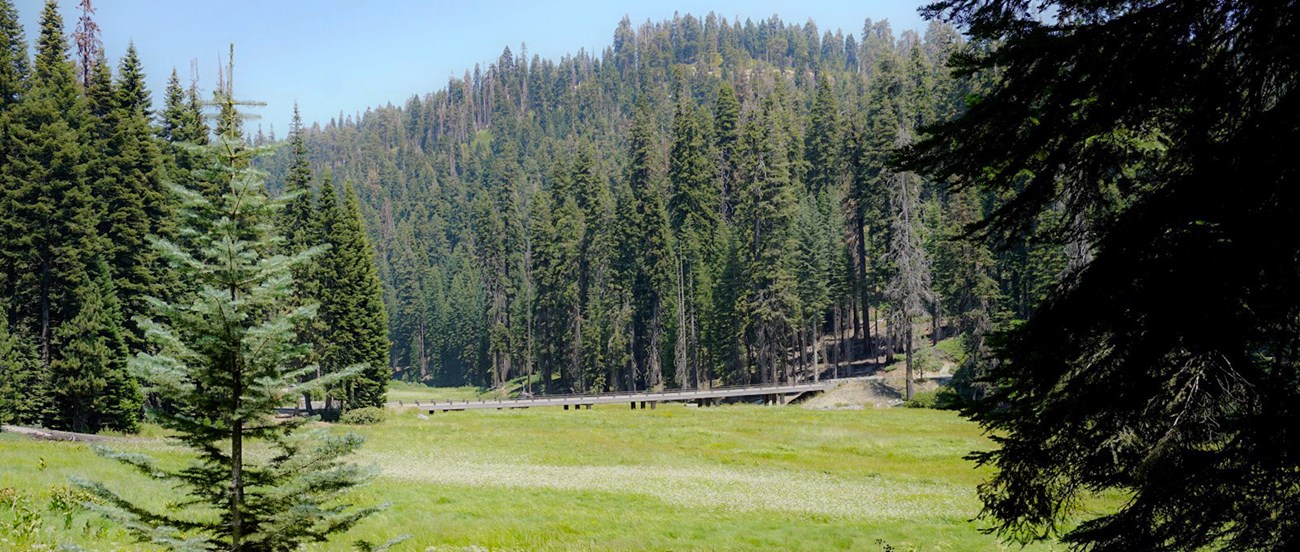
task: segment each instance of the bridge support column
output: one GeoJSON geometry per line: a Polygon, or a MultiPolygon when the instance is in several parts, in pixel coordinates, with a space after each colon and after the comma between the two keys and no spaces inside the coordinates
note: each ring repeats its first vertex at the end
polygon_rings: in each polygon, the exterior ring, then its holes
{"type": "Polygon", "coordinates": [[[654,410],[656,406],[657,402],[655,401],[651,401],[650,404],[650,409],[654,410]]]}
{"type": "Polygon", "coordinates": [[[592,404],[586,404],[585,407],[586,410],[590,410],[592,408],[592,404]]]}

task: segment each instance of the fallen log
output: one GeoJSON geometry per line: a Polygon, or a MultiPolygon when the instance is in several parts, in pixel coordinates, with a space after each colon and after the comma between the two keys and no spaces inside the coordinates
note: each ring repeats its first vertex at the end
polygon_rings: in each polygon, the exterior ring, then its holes
{"type": "Polygon", "coordinates": [[[6,425],[0,425],[0,431],[22,435],[35,439],[57,441],[90,442],[103,442],[113,439],[112,437],[90,434],[18,426],[6,425]]]}

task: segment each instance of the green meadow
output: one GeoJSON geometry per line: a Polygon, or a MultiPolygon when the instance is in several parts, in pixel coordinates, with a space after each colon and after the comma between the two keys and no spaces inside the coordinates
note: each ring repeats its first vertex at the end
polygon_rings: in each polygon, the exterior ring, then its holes
{"type": "MultiPolygon", "coordinates": [[[[374,426],[329,426],[331,431],[355,431],[368,439],[356,461],[374,466],[380,475],[353,496],[359,504],[390,503],[388,508],[332,542],[313,546],[313,550],[350,550],[357,539],[378,542],[403,533],[411,536],[394,550],[1019,550],[980,532],[975,487],[987,474],[962,456],[991,445],[975,426],[951,412],[908,408],[816,411],[801,408],[734,405],[706,409],[666,403],[653,411],[612,405],[585,410],[539,409],[422,414],[407,409],[374,426]]],[[[92,550],[140,550],[120,529],[80,508],[67,482],[74,476],[99,480],[120,491],[162,505],[169,499],[165,489],[94,453],[87,444],[42,442],[0,433],[0,549],[53,549],[66,542],[92,550]]],[[[146,451],[167,459],[180,456],[155,430],[110,443],[116,449],[146,451]]],[[[440,394],[468,398],[472,390],[449,390],[440,394]]],[[[1045,545],[1029,549],[1048,550],[1062,547],[1045,545]]]]}

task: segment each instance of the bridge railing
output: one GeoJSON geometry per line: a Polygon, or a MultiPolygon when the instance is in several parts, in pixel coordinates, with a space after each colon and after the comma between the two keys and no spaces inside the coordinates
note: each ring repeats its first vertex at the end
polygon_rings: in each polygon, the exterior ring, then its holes
{"type": "MultiPolygon", "coordinates": [[[[468,399],[458,400],[451,399],[415,400],[410,402],[417,405],[428,404],[483,404],[525,402],[548,402],[578,399],[605,399],[626,398],[634,400],[651,396],[666,397],[687,395],[710,392],[745,391],[758,391],[797,387],[813,387],[835,381],[832,377],[817,381],[805,381],[792,383],[748,384],[685,389],[680,388],[657,391],[627,391],[592,393],[547,394],[522,397],[472,400],[468,399]]],[[[397,402],[405,404],[406,400],[397,402]]]]}

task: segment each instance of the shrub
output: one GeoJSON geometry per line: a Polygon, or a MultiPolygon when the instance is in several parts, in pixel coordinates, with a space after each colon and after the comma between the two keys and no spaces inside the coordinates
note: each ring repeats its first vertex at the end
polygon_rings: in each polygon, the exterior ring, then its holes
{"type": "Polygon", "coordinates": [[[929,391],[918,391],[914,393],[911,399],[904,402],[904,406],[911,408],[936,408],[938,392],[936,389],[929,391]]]}
{"type": "Polygon", "coordinates": [[[376,407],[366,407],[353,410],[349,410],[343,413],[339,420],[342,424],[359,425],[370,425],[382,422],[386,417],[387,413],[384,408],[376,407]]]}
{"type": "Polygon", "coordinates": [[[961,397],[949,386],[942,386],[936,389],[927,391],[919,391],[914,394],[911,400],[904,403],[904,406],[912,408],[926,408],[946,410],[955,410],[960,408],[962,401],[961,397]]]}

